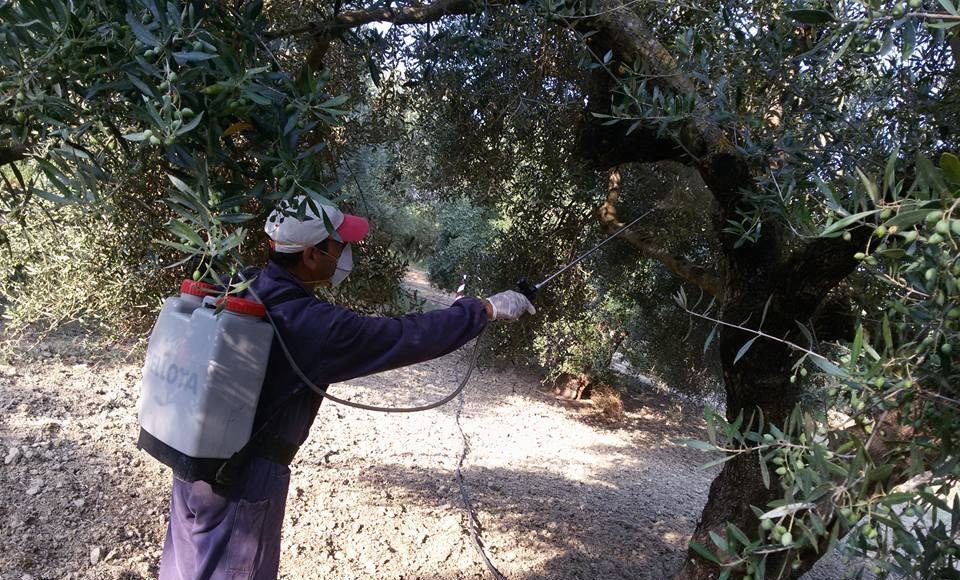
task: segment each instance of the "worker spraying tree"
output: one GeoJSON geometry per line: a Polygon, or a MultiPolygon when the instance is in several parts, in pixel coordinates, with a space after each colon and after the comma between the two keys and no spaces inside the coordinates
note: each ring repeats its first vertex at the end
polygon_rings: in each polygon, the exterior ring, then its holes
{"type": "MultiPolygon", "coordinates": [[[[218,446],[220,458],[190,455],[211,447],[208,440],[224,436],[178,418],[196,412],[197,402],[210,401],[209,397],[156,397],[158,390],[183,394],[179,373],[171,381],[150,387],[156,342],[152,334],[145,374],[140,446],[174,469],[170,516],[160,569],[161,579],[237,578],[270,579],[278,576],[281,530],[290,476],[289,465],[305,440],[316,416],[327,385],[443,356],[478,336],[490,320],[513,320],[536,310],[524,294],[508,290],[483,299],[463,297],[448,308],[394,318],[364,316],[319,300],[313,292],[315,286],[340,284],[352,270],[352,245],[367,236],[367,220],[303,198],[270,214],[265,226],[272,250],[264,269],[245,271],[244,276],[252,279],[247,298],[187,300],[190,319],[223,311],[220,317],[268,315],[274,334],[265,361],[261,389],[250,402],[248,437],[218,446]],[[162,422],[148,416],[163,404],[178,404],[190,407],[162,422]]],[[[206,364],[207,372],[229,372],[242,357],[234,357],[232,364],[206,364]]],[[[200,378],[192,392],[223,387],[200,378]]],[[[215,416],[222,405],[210,405],[200,418],[215,416]]],[[[245,373],[242,380],[254,384],[258,379],[245,373]]],[[[167,320],[162,312],[155,334],[167,320]]],[[[201,293],[206,289],[192,286],[184,290],[201,293]]],[[[257,352],[253,347],[241,351],[257,352]]]]}

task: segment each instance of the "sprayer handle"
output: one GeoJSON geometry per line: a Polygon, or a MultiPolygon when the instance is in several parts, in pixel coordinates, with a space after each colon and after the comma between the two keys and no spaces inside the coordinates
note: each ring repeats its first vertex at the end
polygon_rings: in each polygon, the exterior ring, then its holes
{"type": "Polygon", "coordinates": [[[536,287],[531,285],[527,278],[521,278],[517,283],[517,291],[524,295],[529,300],[532,302],[535,298],[538,290],[536,287]]]}

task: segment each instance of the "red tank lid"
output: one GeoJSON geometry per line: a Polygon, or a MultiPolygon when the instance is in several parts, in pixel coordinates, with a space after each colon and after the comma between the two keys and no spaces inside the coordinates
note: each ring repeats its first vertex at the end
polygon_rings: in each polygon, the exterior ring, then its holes
{"type": "Polygon", "coordinates": [[[190,279],[184,279],[181,284],[180,293],[185,294],[202,297],[217,293],[217,289],[214,285],[207,283],[190,279]]]}
{"type": "MultiPolygon", "coordinates": [[[[225,309],[231,312],[259,317],[265,317],[266,313],[266,309],[263,304],[252,300],[232,296],[226,298],[225,309]]],[[[221,304],[223,299],[221,298],[216,304],[221,304]]]]}

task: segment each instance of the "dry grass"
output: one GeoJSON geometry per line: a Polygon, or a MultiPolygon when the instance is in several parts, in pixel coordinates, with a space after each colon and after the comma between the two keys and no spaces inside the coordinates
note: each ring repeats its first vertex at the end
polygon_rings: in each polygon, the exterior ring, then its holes
{"type": "Polygon", "coordinates": [[[591,391],[590,398],[593,403],[602,413],[604,417],[612,421],[620,421],[625,418],[624,407],[620,393],[610,385],[604,384],[593,385],[591,391]]]}

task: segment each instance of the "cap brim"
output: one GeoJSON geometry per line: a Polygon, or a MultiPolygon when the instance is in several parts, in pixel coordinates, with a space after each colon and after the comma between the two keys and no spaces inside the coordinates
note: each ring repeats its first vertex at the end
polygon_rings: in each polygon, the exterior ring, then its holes
{"type": "Polygon", "coordinates": [[[349,214],[343,214],[344,219],[342,223],[336,230],[341,239],[346,243],[356,243],[363,239],[369,232],[369,222],[364,218],[349,214]]]}

